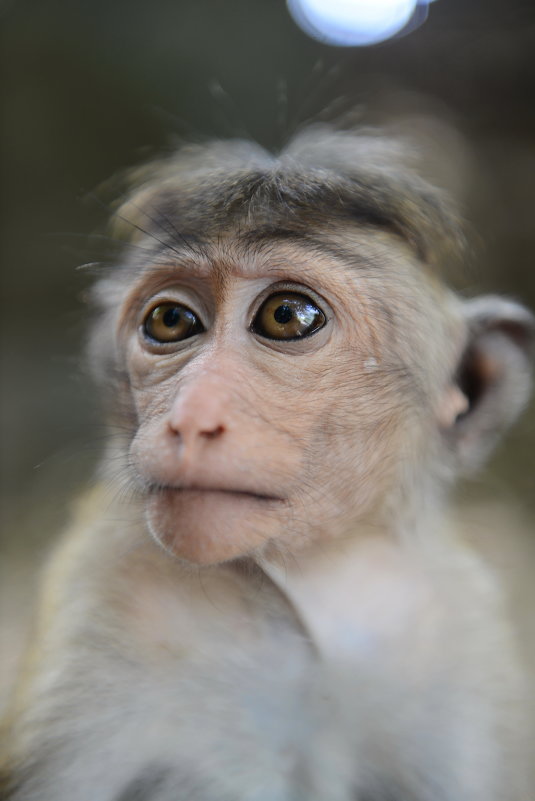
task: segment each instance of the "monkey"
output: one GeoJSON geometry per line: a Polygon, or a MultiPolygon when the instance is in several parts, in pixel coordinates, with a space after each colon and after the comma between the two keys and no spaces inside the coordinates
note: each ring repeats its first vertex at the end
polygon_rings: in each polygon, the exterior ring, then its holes
{"type": "Polygon", "coordinates": [[[35,631],[3,732],[2,793],[14,801],[530,801],[528,684],[500,582],[451,521],[450,496],[458,479],[477,470],[529,399],[535,319],[523,305],[499,296],[465,297],[448,286],[448,270],[464,253],[462,226],[450,201],[406,160],[402,144],[378,132],[313,125],[300,131],[277,156],[243,139],[187,145],[131,172],[127,191],[113,212],[112,233],[121,244],[119,259],[98,278],[91,295],[96,317],[88,345],[88,360],[104,396],[110,435],[96,481],[78,503],[72,523],[46,566],[35,631]]]}

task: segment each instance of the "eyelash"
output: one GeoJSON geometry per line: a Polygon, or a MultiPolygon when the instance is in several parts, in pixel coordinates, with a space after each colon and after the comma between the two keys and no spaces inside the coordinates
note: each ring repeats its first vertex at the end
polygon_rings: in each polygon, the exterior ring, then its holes
{"type": "Polygon", "coordinates": [[[280,281],[272,284],[265,288],[254,300],[251,305],[247,318],[247,327],[250,328],[252,322],[263,304],[271,295],[280,293],[289,292],[308,296],[315,304],[322,308],[328,321],[331,317],[330,306],[324,298],[308,286],[297,282],[287,281],[280,281]]]}

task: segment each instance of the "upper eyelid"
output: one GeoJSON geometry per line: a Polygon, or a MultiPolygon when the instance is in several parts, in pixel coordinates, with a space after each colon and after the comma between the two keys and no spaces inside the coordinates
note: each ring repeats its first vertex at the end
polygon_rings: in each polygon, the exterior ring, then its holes
{"type": "Polygon", "coordinates": [[[263,304],[272,296],[280,293],[289,292],[307,297],[315,303],[324,314],[327,320],[331,319],[332,314],[330,305],[322,296],[311,288],[299,282],[287,281],[282,280],[271,284],[259,293],[249,307],[247,318],[248,319],[247,326],[250,327],[263,304]]]}
{"type": "Polygon", "coordinates": [[[182,307],[187,309],[196,315],[199,316],[196,310],[192,308],[192,304],[174,298],[163,296],[163,297],[154,299],[148,303],[143,305],[142,312],[144,318],[160,306],[165,305],[173,305],[182,307]]]}
{"type": "Polygon", "coordinates": [[[186,308],[198,317],[205,326],[205,320],[209,319],[208,311],[204,304],[200,304],[197,298],[192,298],[190,293],[181,292],[175,287],[171,287],[162,289],[148,299],[139,303],[136,315],[139,324],[143,324],[148,315],[157,307],[166,303],[174,304],[186,308]],[[183,296],[187,294],[187,298],[183,296]]]}

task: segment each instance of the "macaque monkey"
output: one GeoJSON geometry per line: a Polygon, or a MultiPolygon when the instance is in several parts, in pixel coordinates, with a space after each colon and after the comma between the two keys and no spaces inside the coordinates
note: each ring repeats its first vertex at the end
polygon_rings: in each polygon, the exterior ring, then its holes
{"type": "Polygon", "coordinates": [[[93,296],[98,312],[89,347],[90,362],[108,397],[109,443],[95,487],[80,502],[71,529],[48,565],[34,637],[5,729],[2,789],[8,801],[530,801],[528,688],[499,581],[465,543],[446,512],[454,479],[476,469],[528,400],[534,319],[524,307],[497,296],[464,299],[447,288],[444,276],[463,243],[455,217],[441,195],[411,168],[397,145],[377,135],[312,127],[302,132],[276,157],[243,140],[190,146],[134,173],[126,198],[113,217],[114,235],[124,240],[122,259],[97,282],[93,296]]]}

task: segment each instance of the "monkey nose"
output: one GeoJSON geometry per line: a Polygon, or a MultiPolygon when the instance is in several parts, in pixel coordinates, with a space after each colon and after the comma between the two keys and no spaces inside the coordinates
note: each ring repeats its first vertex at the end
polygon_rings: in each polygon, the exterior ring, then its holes
{"type": "Polygon", "coordinates": [[[173,417],[169,419],[169,428],[172,434],[181,438],[185,443],[192,442],[198,438],[202,440],[212,440],[220,437],[225,433],[226,428],[222,423],[218,423],[214,421],[200,419],[195,416],[190,417],[173,417]]]}
{"type": "Polygon", "coordinates": [[[168,424],[170,432],[181,439],[184,445],[192,444],[200,439],[205,441],[221,438],[227,429],[221,399],[208,393],[200,397],[177,398],[171,409],[168,420],[168,424]]]}

